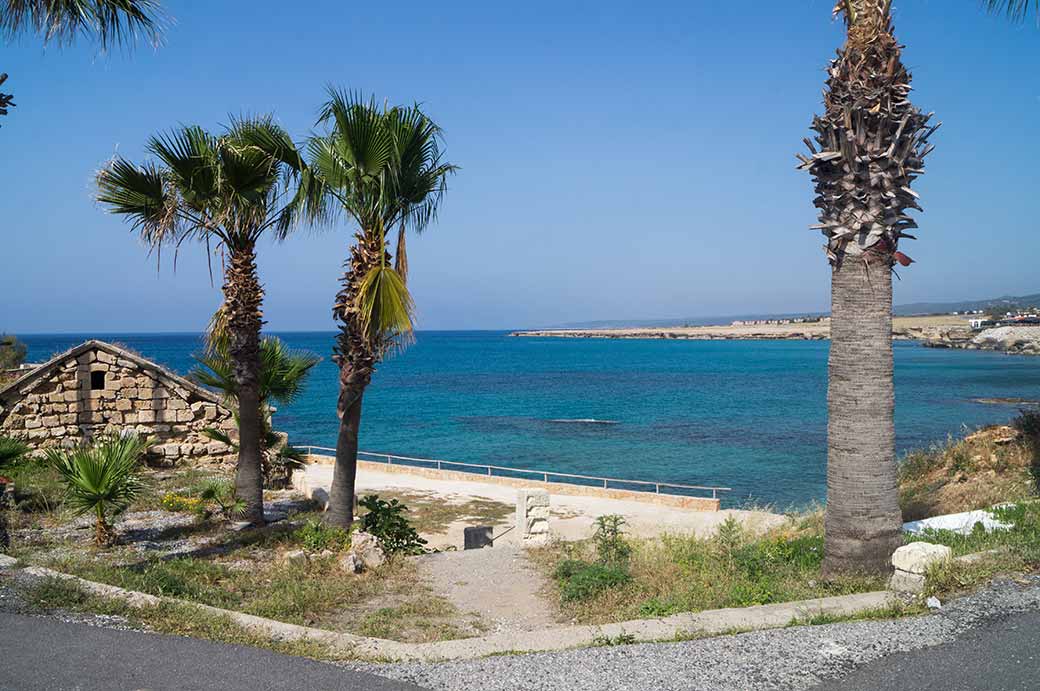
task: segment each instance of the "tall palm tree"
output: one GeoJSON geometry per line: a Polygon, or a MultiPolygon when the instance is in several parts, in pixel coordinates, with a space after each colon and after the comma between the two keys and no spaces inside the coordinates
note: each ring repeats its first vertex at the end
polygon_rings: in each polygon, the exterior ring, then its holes
{"type": "MultiPolygon", "coordinates": [[[[150,138],[146,150],[159,160],[138,165],[116,156],[97,176],[98,199],[114,213],[123,215],[148,244],[159,251],[165,246],[178,247],[188,239],[204,243],[208,249],[215,244],[225,256],[222,310],[227,321],[228,355],[233,364],[236,393],[239,404],[239,450],[235,484],[237,496],[245,502],[245,518],[256,525],[263,522],[261,440],[262,433],[260,340],[263,291],[256,270],[256,242],[267,233],[283,240],[294,225],[296,202],[286,194],[283,177],[291,172],[284,162],[249,142],[252,137],[278,143],[281,152],[296,151],[287,133],[268,117],[237,120],[219,137],[193,125],[150,138]]],[[[297,156],[298,170],[303,161],[297,156]]]]}
{"type": "MultiPolygon", "coordinates": [[[[102,50],[113,44],[129,45],[140,35],[146,35],[153,43],[158,41],[163,26],[159,5],[155,0],[0,0],[0,33],[10,38],[28,30],[42,35],[45,42],[71,43],[77,35],[83,35],[97,40],[102,50]]],[[[0,115],[6,115],[8,107],[15,105],[11,94],[0,93],[0,115]]],[[[0,84],[4,83],[8,75],[0,73],[0,84]]]]}
{"type": "Polygon", "coordinates": [[[330,127],[328,134],[314,137],[308,143],[314,186],[303,198],[322,196],[335,212],[343,212],[356,227],[333,312],[340,330],[333,358],[340,370],[337,412],[339,419],[335,468],[327,519],[332,525],[349,526],[353,521],[358,442],[363,396],[378,363],[388,354],[407,345],[413,333],[413,302],[406,284],[407,265],[404,236],[407,230],[422,231],[433,221],[446,188],[446,178],[458,169],[442,160],[440,128],[417,106],[388,108],[343,92],[332,91],[318,122],[330,127]],[[397,263],[391,266],[390,235],[396,229],[398,234],[397,263]]]}
{"type": "MultiPolygon", "coordinates": [[[[815,227],[826,237],[826,253],[832,268],[831,338],[828,377],[828,451],[824,575],[835,575],[846,571],[888,572],[891,553],[901,544],[901,519],[897,489],[893,414],[894,404],[891,332],[892,270],[896,263],[906,267],[913,261],[899,250],[899,242],[918,226],[908,212],[922,210],[911,184],[924,170],[924,159],[934,146],[927,141],[939,126],[909,101],[911,76],[901,61],[901,48],[892,31],[891,0],[839,0],[834,12],[844,17],[847,40],[829,67],[823,114],[813,119],[814,141],[804,140],[810,155],[800,155],[801,168],[809,171],[814,180],[820,222],[815,227]]],[[[1038,0],[988,0],[987,7],[1021,17],[1038,0]]]]}

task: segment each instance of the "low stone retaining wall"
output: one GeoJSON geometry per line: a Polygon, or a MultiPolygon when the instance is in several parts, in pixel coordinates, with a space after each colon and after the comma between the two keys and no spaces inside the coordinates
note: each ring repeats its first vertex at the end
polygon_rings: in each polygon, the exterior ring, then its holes
{"type": "MultiPolygon", "coordinates": [[[[698,511],[719,511],[721,502],[717,498],[676,495],[586,486],[573,484],[498,476],[490,476],[460,471],[442,470],[406,465],[397,465],[359,460],[357,465],[359,470],[374,472],[406,474],[438,480],[472,482],[508,486],[520,489],[529,488],[545,489],[552,495],[585,496],[646,503],[698,511]]],[[[334,463],[334,457],[311,454],[306,457],[308,462],[329,465],[334,463]]]]}
{"type": "Polygon", "coordinates": [[[211,614],[227,617],[240,626],[269,635],[273,640],[290,641],[306,640],[323,644],[338,652],[374,661],[437,661],[478,658],[498,654],[555,651],[596,645],[598,640],[623,636],[634,642],[656,642],[696,635],[719,635],[741,631],[779,628],[820,615],[849,616],[882,608],[892,604],[895,597],[889,590],[744,608],[724,609],[674,615],[666,618],[630,621],[604,625],[565,626],[534,631],[498,633],[486,636],[428,643],[405,643],[336,632],[290,624],[177,599],[150,595],[90,581],[44,568],[29,567],[24,572],[40,577],[57,578],[73,582],[91,593],[124,601],[135,607],[155,606],[164,601],[194,607],[211,614]]]}

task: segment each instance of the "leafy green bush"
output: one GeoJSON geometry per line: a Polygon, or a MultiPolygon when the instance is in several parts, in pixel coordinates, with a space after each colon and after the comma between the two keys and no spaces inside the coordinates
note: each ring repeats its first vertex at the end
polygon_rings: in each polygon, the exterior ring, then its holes
{"type": "Polygon", "coordinates": [[[349,532],[341,528],[327,525],[320,521],[311,519],[293,533],[293,539],[302,545],[304,549],[313,552],[319,552],[325,550],[339,551],[347,547],[351,541],[349,532]]]}
{"type": "Polygon", "coordinates": [[[427,541],[421,538],[406,516],[407,507],[395,499],[388,502],[379,498],[378,495],[366,495],[359,500],[359,506],[367,509],[367,513],[361,516],[361,529],[376,537],[385,552],[389,555],[397,553],[411,555],[424,553],[427,541]]]}
{"type": "Polygon", "coordinates": [[[593,539],[596,549],[599,563],[610,566],[626,566],[632,553],[631,547],[625,540],[623,534],[623,528],[626,523],[624,517],[616,514],[598,516],[595,521],[596,530],[593,539]]]}
{"type": "Polygon", "coordinates": [[[631,578],[628,572],[625,568],[617,566],[607,566],[599,563],[591,564],[577,560],[566,560],[557,567],[555,575],[560,587],[561,599],[565,602],[573,602],[587,600],[607,589],[619,586],[629,582],[631,578]]]}

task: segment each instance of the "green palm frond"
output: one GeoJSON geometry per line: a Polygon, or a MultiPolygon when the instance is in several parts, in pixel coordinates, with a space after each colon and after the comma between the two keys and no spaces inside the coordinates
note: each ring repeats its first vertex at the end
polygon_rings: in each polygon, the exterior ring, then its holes
{"type": "Polygon", "coordinates": [[[103,49],[111,45],[129,45],[140,35],[146,36],[152,43],[158,43],[165,19],[156,0],[4,0],[0,8],[0,32],[12,37],[23,31],[33,31],[43,35],[45,40],[68,44],[79,34],[96,37],[103,49]]]}
{"type": "Polygon", "coordinates": [[[1040,22],[1040,0],[983,0],[984,5],[988,11],[1000,14],[1005,14],[1014,21],[1021,21],[1027,18],[1033,13],[1040,22]]]}
{"type": "Polygon", "coordinates": [[[222,443],[226,445],[230,448],[237,451],[237,445],[230,436],[229,434],[217,428],[204,428],[201,433],[205,437],[214,441],[222,443]]]}
{"type": "Polygon", "coordinates": [[[267,337],[261,341],[261,397],[263,401],[273,400],[283,405],[288,405],[295,401],[301,392],[312,368],[322,359],[308,352],[291,350],[279,338],[267,337]]]}
{"type": "Polygon", "coordinates": [[[14,465],[27,455],[30,449],[24,442],[5,436],[0,436],[0,468],[7,466],[14,465]]]}
{"type": "Polygon", "coordinates": [[[237,385],[235,380],[233,363],[225,350],[223,351],[208,352],[204,354],[194,356],[198,364],[189,372],[189,377],[192,381],[221,393],[225,401],[231,403],[237,400],[237,385]]]}
{"type": "Polygon", "coordinates": [[[361,280],[355,306],[360,318],[361,325],[369,342],[374,344],[395,341],[400,345],[409,341],[413,337],[414,304],[405,282],[394,269],[383,263],[372,268],[361,280]]]}
{"type": "MultiPolygon", "coordinates": [[[[114,213],[123,215],[148,243],[154,246],[170,241],[178,245],[188,239],[217,243],[232,252],[251,248],[264,232],[273,227],[278,238],[284,238],[296,224],[300,215],[292,208],[285,180],[294,175],[302,175],[302,159],[286,133],[267,116],[237,120],[219,137],[196,126],[185,126],[150,137],[146,149],[156,161],[136,165],[117,157],[97,175],[98,199],[114,213]]],[[[313,189],[308,172],[304,198],[311,201],[322,196],[313,189]]],[[[300,207],[316,219],[321,211],[304,204],[300,207]]]]}
{"type": "MultiPolygon", "coordinates": [[[[322,359],[310,353],[290,349],[277,337],[264,337],[260,343],[260,399],[262,404],[273,400],[281,404],[290,404],[298,397],[311,370],[322,359]]],[[[198,364],[189,375],[193,381],[223,393],[225,400],[234,403],[237,399],[237,389],[234,373],[234,366],[225,347],[195,357],[198,364]]]]}
{"type": "Polygon", "coordinates": [[[120,157],[116,157],[104,168],[97,173],[96,182],[98,189],[97,200],[108,206],[111,213],[124,216],[134,229],[139,231],[144,239],[152,246],[158,246],[175,240],[179,219],[175,209],[178,203],[175,192],[169,189],[161,171],[152,164],[136,165],[120,157]]]}
{"type": "Polygon", "coordinates": [[[78,515],[93,511],[106,518],[123,512],[135,500],[143,486],[138,474],[138,465],[149,443],[147,439],[134,435],[103,437],[92,445],[69,450],[49,449],[45,459],[59,474],[66,488],[66,502],[78,515]]]}

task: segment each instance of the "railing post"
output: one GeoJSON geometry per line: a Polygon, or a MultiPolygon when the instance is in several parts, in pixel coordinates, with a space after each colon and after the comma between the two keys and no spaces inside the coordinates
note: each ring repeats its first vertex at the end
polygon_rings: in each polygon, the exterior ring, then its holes
{"type": "Polygon", "coordinates": [[[548,473],[544,473],[543,476],[543,482],[548,483],[548,473]]]}
{"type": "Polygon", "coordinates": [[[387,457],[387,461],[388,465],[392,465],[392,456],[388,454],[387,457]]]}
{"type": "Polygon", "coordinates": [[[437,467],[438,471],[441,471],[442,468],[440,459],[437,462],[437,467]]]}
{"type": "Polygon", "coordinates": [[[608,480],[605,478],[603,481],[603,488],[606,489],[608,488],[608,480]]]}
{"type": "Polygon", "coordinates": [[[659,483],[655,483],[655,493],[660,494],[660,485],[659,483]]]}

